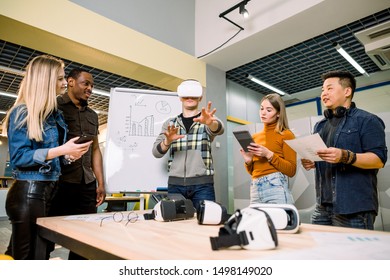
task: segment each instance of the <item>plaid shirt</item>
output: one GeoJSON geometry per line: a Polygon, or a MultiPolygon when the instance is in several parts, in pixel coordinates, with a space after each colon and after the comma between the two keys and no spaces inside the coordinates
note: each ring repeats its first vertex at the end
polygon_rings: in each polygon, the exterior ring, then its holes
{"type": "Polygon", "coordinates": [[[186,135],[186,137],[179,139],[171,144],[169,155],[168,164],[168,170],[169,170],[173,160],[175,152],[182,151],[193,150],[197,150],[201,151],[202,158],[204,163],[206,167],[206,175],[214,175],[213,162],[211,152],[211,144],[212,140],[210,136],[207,132],[205,125],[198,122],[194,122],[190,129],[188,133],[187,133],[183,124],[178,117],[173,120],[175,126],[180,127],[179,135],[186,135]]]}

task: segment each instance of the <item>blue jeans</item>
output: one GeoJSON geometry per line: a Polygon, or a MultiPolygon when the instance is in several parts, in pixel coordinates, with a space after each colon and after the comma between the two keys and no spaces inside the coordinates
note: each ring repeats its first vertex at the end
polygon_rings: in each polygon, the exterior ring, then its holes
{"type": "Polygon", "coordinates": [[[333,209],[332,205],[323,205],[317,204],[314,211],[312,215],[312,224],[327,225],[345,227],[355,228],[362,229],[369,229],[374,230],[374,224],[376,216],[375,212],[371,211],[367,212],[362,212],[351,214],[337,214],[333,213],[333,209]]]}
{"type": "Polygon", "coordinates": [[[212,183],[207,183],[209,184],[193,185],[186,186],[178,185],[168,184],[168,193],[175,193],[182,194],[186,199],[190,199],[191,200],[193,204],[195,209],[197,210],[199,206],[201,201],[204,200],[215,201],[215,197],[214,184],[212,183]]]}
{"type": "Polygon", "coordinates": [[[263,203],[286,204],[293,204],[294,200],[290,191],[288,187],[288,183],[287,176],[280,172],[276,172],[256,179],[252,179],[250,189],[250,204],[263,203]]]}

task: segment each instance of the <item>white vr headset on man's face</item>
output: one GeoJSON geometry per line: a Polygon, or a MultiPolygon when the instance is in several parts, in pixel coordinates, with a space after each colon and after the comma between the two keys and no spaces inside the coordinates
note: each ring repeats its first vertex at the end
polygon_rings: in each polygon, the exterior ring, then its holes
{"type": "Polygon", "coordinates": [[[199,81],[193,80],[185,80],[178,86],[177,91],[179,97],[201,97],[202,95],[203,90],[202,86],[199,81]]]}

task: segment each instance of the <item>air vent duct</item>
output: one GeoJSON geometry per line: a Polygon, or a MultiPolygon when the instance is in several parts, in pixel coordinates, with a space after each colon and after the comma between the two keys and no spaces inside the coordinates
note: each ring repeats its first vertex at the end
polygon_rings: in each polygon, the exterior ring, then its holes
{"type": "Polygon", "coordinates": [[[381,70],[385,70],[390,69],[390,21],[382,23],[354,34],[357,39],[364,45],[366,53],[376,64],[381,70]]]}

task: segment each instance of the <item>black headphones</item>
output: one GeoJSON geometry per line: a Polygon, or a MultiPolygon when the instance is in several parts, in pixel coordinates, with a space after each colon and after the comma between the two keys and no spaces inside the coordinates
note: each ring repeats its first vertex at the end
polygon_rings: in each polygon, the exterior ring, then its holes
{"type": "Polygon", "coordinates": [[[324,112],[324,114],[325,118],[330,119],[334,117],[339,118],[344,117],[348,111],[348,110],[352,108],[355,108],[355,104],[356,103],[352,102],[350,107],[351,108],[348,109],[342,106],[338,106],[335,110],[335,112],[334,113],[332,109],[326,109],[324,112]]]}

